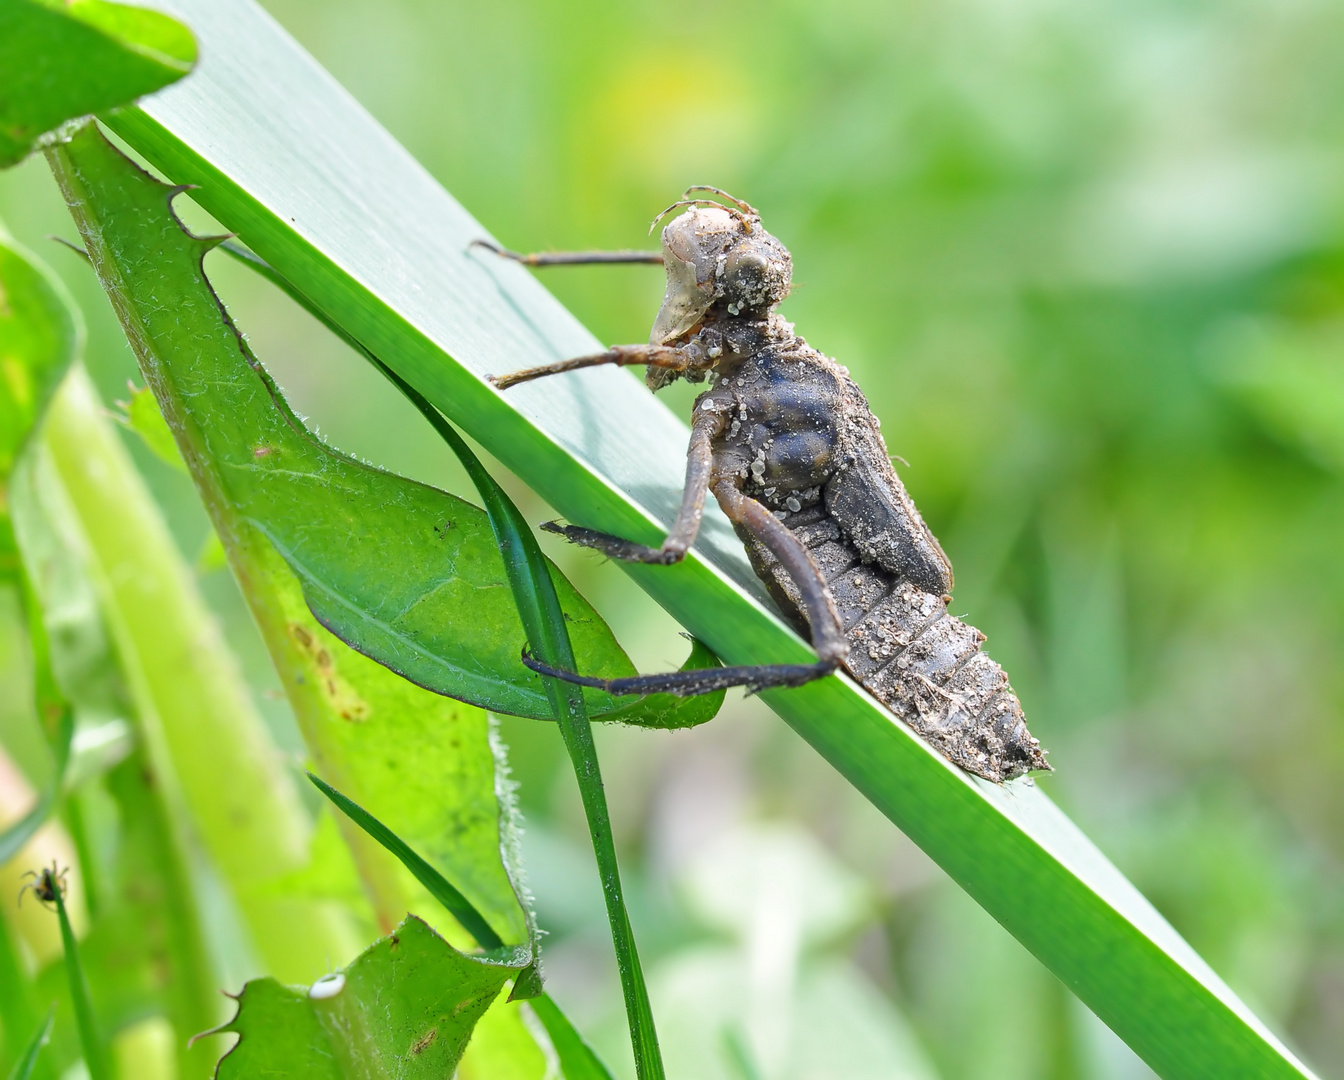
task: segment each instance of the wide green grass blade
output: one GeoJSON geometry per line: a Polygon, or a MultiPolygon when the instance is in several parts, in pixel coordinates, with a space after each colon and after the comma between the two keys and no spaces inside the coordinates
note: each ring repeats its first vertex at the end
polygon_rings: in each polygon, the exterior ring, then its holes
{"type": "Polygon", "coordinates": [[[39,136],[67,120],[134,100],[179,78],[191,69],[196,57],[196,44],[186,27],[157,12],[101,0],[0,0],[0,168],[21,160],[39,136]]]}
{"type": "MultiPolygon", "coordinates": [[[[490,235],[250,0],[176,0],[167,6],[199,33],[206,58],[193,78],[109,122],[174,181],[201,184],[193,197],[446,414],[574,521],[653,542],[672,518],[681,484],[687,429],[625,373],[595,369],[498,395],[480,376],[594,350],[596,341],[523,269],[469,252],[469,241],[490,235]]],[[[765,698],[788,722],[1062,980],[1157,1071],[1167,1077],[1272,1077],[1310,1074],[1054,804],[1029,783],[994,787],[953,769],[852,683],[839,677],[765,698]]],[[[631,568],[638,582],[728,663],[804,661],[811,653],[768,609],[726,522],[712,512],[696,554],[676,568],[631,568]]]]}

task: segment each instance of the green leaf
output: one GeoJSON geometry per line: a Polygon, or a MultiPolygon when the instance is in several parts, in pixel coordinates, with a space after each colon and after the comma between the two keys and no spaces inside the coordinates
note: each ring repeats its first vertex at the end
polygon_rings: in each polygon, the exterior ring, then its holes
{"type": "Polygon", "coordinates": [[[237,1033],[240,1041],[219,1061],[217,1080],[247,1080],[259,1076],[300,1076],[317,1080],[363,1080],[374,1077],[437,1080],[452,1075],[476,1023],[518,968],[470,957],[455,950],[418,917],[408,916],[391,935],[373,944],[343,971],[325,977],[309,988],[287,987],[270,978],[249,982],[241,992],[237,1016],[216,1033],[237,1033]]]}
{"type": "Polygon", "coordinates": [[[16,1062],[9,1074],[9,1080],[29,1080],[36,1068],[39,1052],[49,1039],[52,1027],[55,1007],[53,1005],[16,1062]]]}
{"type": "Polygon", "coordinates": [[[0,169],[22,160],[40,136],[70,119],[128,103],[179,79],[191,69],[196,59],[196,44],[188,28],[161,13],[100,0],[0,0],[0,169]]]}
{"type": "Polygon", "coordinates": [[[132,384],[128,384],[128,401],[116,401],[117,411],[113,413],[114,419],[136,434],[156,457],[180,472],[187,473],[187,467],[152,392],[148,387],[137,388],[132,384]]]}
{"type": "MultiPolygon", "coordinates": [[[[210,48],[195,78],[111,120],[113,128],[176,182],[202,185],[192,196],[329,315],[574,522],[655,543],[676,512],[688,429],[626,373],[596,368],[499,394],[481,376],[594,351],[598,344],[524,269],[468,250],[470,241],[490,234],[254,4],[244,0],[173,0],[210,48]]],[[[762,697],[1164,1077],[1267,1077],[1311,1075],[1039,788],[1019,782],[1000,787],[976,781],[950,766],[855,685],[839,677],[762,697]]],[[[671,568],[630,567],[632,577],[728,663],[805,661],[812,654],[771,611],[727,523],[711,509],[705,534],[685,564],[671,568]]]]}

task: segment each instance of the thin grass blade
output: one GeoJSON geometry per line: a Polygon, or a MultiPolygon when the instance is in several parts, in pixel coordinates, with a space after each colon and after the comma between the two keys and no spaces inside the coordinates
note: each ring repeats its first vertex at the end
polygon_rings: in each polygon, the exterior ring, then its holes
{"type": "Polygon", "coordinates": [[[611,1074],[605,1065],[573,1026],[565,1015],[548,995],[543,994],[529,1003],[546,1030],[559,1058],[565,1080],[612,1080],[611,1074]]]}
{"type": "Polygon", "coordinates": [[[45,1018],[15,1063],[9,1075],[9,1080],[29,1080],[36,1067],[40,1051],[48,1042],[54,1021],[55,1006],[53,1003],[45,1018]]]}
{"type": "Polygon", "coordinates": [[[112,1074],[92,1003],[90,988],[80,957],[78,945],[69,920],[64,901],[63,891],[58,885],[52,891],[59,921],[64,953],[64,960],[82,1053],[91,1080],[112,1080],[112,1074]]]}
{"type": "MultiPolygon", "coordinates": [[[[450,882],[380,821],[310,772],[308,777],[317,788],[356,824],[396,857],[487,951],[501,948],[504,944],[485,919],[450,882]]],[[[539,993],[529,1001],[552,1040],[566,1080],[611,1080],[609,1072],[547,993],[539,993]]],[[[515,988],[514,998],[521,996],[515,988]]]]}
{"type": "Polygon", "coordinates": [[[505,943],[463,894],[387,827],[357,804],[310,772],[308,778],[337,808],[399,860],[454,917],[483,949],[492,950],[504,947],[505,943]]]}
{"type": "MultiPolygon", "coordinates": [[[[600,770],[583,695],[576,685],[547,678],[545,687],[576,775],[602,882],[620,975],[638,1075],[642,1080],[661,1080],[664,1074],[650,1003],[624,899],[600,770]]],[[[576,668],[566,622],[546,561],[521,513],[481,464],[466,442],[424,397],[387,366],[375,360],[387,376],[405,394],[457,455],[479,492],[501,552],[518,611],[532,647],[544,662],[572,671],[576,668]]]]}

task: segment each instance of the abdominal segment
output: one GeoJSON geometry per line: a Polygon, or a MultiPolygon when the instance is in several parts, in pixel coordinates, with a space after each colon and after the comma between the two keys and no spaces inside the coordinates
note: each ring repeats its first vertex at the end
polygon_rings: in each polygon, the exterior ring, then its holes
{"type": "MultiPolygon", "coordinates": [[[[1001,781],[1049,767],[1036,739],[1028,733],[1020,704],[1001,668],[980,650],[985,637],[977,629],[948,614],[945,598],[924,591],[904,577],[863,559],[822,505],[785,516],[784,522],[803,542],[831,592],[851,649],[844,668],[883,704],[953,763],[988,780],[1001,781]]],[[[742,535],[753,565],[786,615],[806,635],[807,628],[798,591],[771,554],[749,536],[742,535]]]]}

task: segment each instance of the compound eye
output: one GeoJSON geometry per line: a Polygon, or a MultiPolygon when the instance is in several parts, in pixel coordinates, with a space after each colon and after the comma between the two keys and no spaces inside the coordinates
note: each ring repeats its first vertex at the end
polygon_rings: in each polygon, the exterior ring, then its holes
{"type": "Polygon", "coordinates": [[[753,246],[743,245],[730,252],[724,261],[722,281],[724,295],[745,307],[755,309],[778,303],[787,293],[788,273],[771,260],[768,254],[753,246]]]}
{"type": "Polygon", "coordinates": [[[758,252],[748,248],[738,248],[727,255],[724,266],[724,285],[729,288],[758,286],[763,281],[768,263],[766,259],[758,252]]]}

